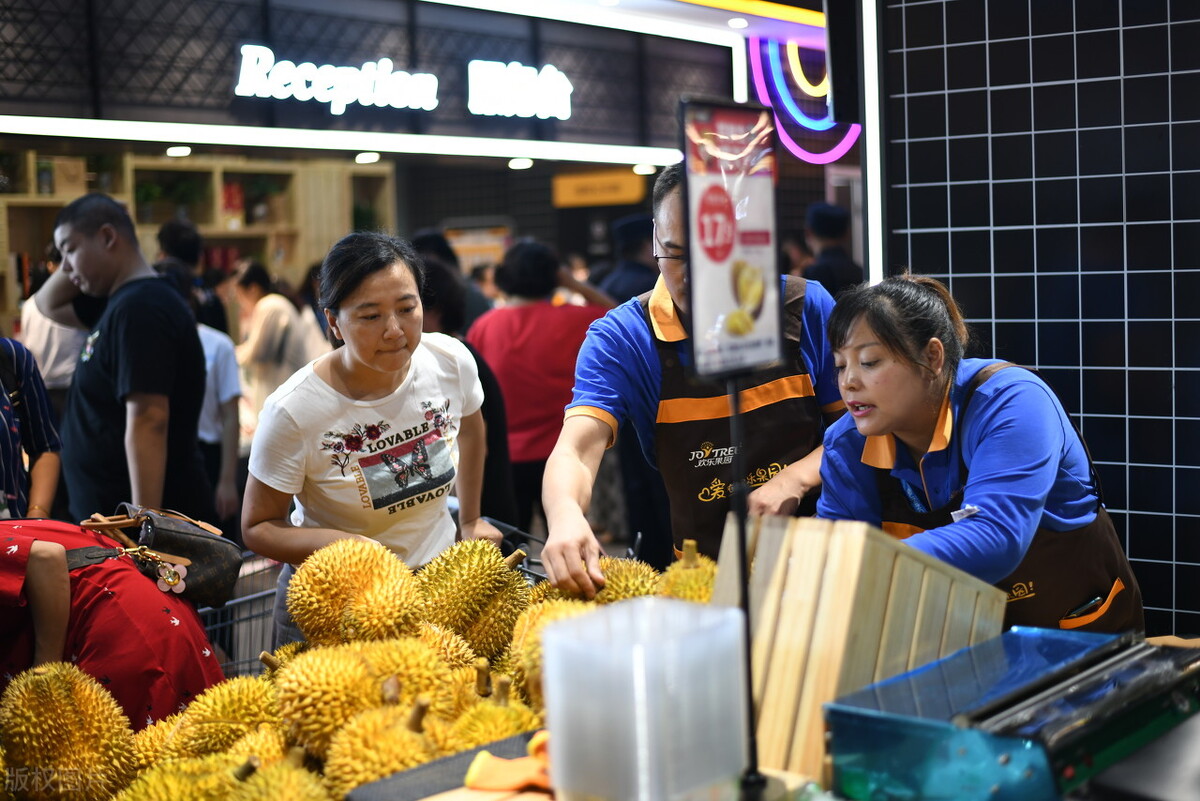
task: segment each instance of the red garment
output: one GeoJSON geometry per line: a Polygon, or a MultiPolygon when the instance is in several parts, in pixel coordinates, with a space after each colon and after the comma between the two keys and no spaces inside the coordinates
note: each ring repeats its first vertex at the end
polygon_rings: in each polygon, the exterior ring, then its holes
{"type": "MultiPolygon", "coordinates": [[[[135,731],[182,709],[197,695],[225,678],[199,618],[191,603],[172,593],[166,595],[125,556],[76,569],[70,573],[71,601],[65,661],[71,661],[107,688],[127,714],[135,731]]],[[[23,589],[31,544],[37,540],[57,542],[69,549],[91,546],[120,547],[114,540],[71,524],[46,520],[0,521],[0,649],[0,692],[16,674],[30,667],[33,653],[32,622],[23,589]]]]}
{"type": "Polygon", "coordinates": [[[606,310],[597,306],[553,305],[547,300],[521,305],[501,307],[487,312],[475,321],[467,333],[467,341],[477,349],[496,375],[504,397],[508,429],[510,458],[513,463],[545,460],[550,455],[562,426],[564,407],[571,401],[576,358],[590,323],[604,315],[606,310]]]}

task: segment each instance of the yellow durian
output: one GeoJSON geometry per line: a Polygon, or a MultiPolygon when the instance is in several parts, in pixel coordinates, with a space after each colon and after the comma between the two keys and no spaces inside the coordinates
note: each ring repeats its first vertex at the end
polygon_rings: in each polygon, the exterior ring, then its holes
{"type": "Polygon", "coordinates": [[[333,737],[324,766],[326,787],[334,797],[341,798],[357,787],[428,762],[442,754],[426,735],[424,728],[430,700],[423,696],[415,701],[411,709],[391,704],[364,711],[353,718],[333,737]]]}
{"type": "Polygon", "coordinates": [[[19,781],[22,775],[34,778],[21,791],[21,798],[32,799],[71,798],[80,801],[107,799],[128,784],[135,774],[132,733],[128,719],[111,694],[93,678],[72,664],[59,662],[45,664],[21,673],[12,680],[0,701],[0,747],[4,750],[7,776],[19,781]]]}
{"type": "Polygon", "coordinates": [[[277,693],[274,685],[259,677],[242,676],[228,679],[207,689],[187,707],[175,731],[164,741],[162,754],[165,759],[195,757],[224,751],[240,738],[253,731],[262,723],[278,727],[280,723],[277,693]]]}
{"type": "Polygon", "coordinates": [[[260,764],[256,770],[237,785],[228,796],[228,801],[333,801],[333,797],[327,791],[319,777],[305,768],[303,764],[303,749],[295,748],[284,757],[269,764],[260,764]]]}
{"type": "Polygon", "coordinates": [[[657,595],[706,604],[711,598],[717,571],[717,563],[709,557],[698,554],[696,540],[685,539],[682,558],[671,565],[658,579],[657,595]]]}
{"type": "Polygon", "coordinates": [[[303,747],[314,758],[323,759],[334,734],[353,716],[382,702],[382,680],[359,653],[343,648],[316,648],[305,651],[279,671],[275,681],[283,727],[289,741],[303,747]]]}
{"type": "Polygon", "coordinates": [[[493,699],[473,706],[467,710],[456,720],[451,729],[452,735],[463,742],[465,749],[473,748],[540,727],[542,723],[540,716],[524,704],[510,699],[511,680],[505,676],[499,676],[496,681],[493,699]]]}
{"type": "Polygon", "coordinates": [[[293,659],[297,655],[307,649],[309,645],[306,641],[298,641],[284,644],[272,652],[262,651],[258,657],[265,667],[262,677],[273,682],[275,676],[281,668],[293,659]]]}
{"type": "Polygon", "coordinates": [[[630,598],[655,594],[659,574],[653,567],[639,560],[601,556],[598,564],[605,580],[605,586],[595,595],[594,602],[601,605],[616,602],[630,598]]]}
{"type": "Polygon", "coordinates": [[[210,754],[205,756],[162,761],[137,777],[128,787],[115,797],[112,801],[179,801],[184,798],[190,801],[224,801],[235,788],[241,777],[253,770],[253,765],[247,765],[245,759],[225,754],[210,754]]]}
{"type": "Polygon", "coordinates": [[[480,658],[471,666],[452,671],[449,682],[451,703],[451,707],[448,713],[443,713],[446,718],[451,720],[458,717],[467,709],[492,695],[492,675],[486,659],[480,658]]]}
{"type": "Polygon", "coordinates": [[[540,581],[531,588],[529,603],[531,605],[538,604],[548,600],[565,599],[570,599],[574,597],[565,592],[554,587],[548,580],[545,579],[540,581]]]}
{"type": "Polygon", "coordinates": [[[455,669],[472,665],[477,657],[475,653],[460,635],[448,628],[430,623],[422,623],[419,628],[418,637],[421,641],[435,650],[442,658],[448,668],[455,669]]]}
{"type": "Polygon", "coordinates": [[[529,586],[523,575],[512,568],[525,554],[519,551],[506,562],[497,546],[486,540],[468,540],[453,544],[416,574],[426,592],[428,622],[449,628],[462,636],[477,656],[492,660],[499,656],[507,646],[517,616],[528,604],[529,586]]]}
{"type": "Polygon", "coordinates": [[[368,540],[346,539],[336,541],[314,552],[300,565],[290,582],[287,594],[288,611],[311,645],[332,645],[352,641],[376,640],[416,634],[418,625],[424,616],[424,600],[419,583],[405,564],[382,544],[368,540]]]}
{"type": "Polygon", "coordinates": [[[421,694],[432,697],[435,713],[445,715],[449,714],[451,689],[449,684],[451,672],[441,657],[434,649],[415,637],[379,641],[348,644],[342,647],[359,655],[364,659],[375,677],[381,682],[394,675],[399,681],[400,689],[399,704],[408,708],[421,694]]]}
{"type": "Polygon", "coordinates": [[[288,745],[279,725],[265,722],[259,724],[256,729],[245,734],[230,746],[225,753],[245,759],[253,757],[258,759],[260,769],[284,759],[288,752],[288,745]]]}
{"type": "Polygon", "coordinates": [[[520,683],[516,684],[533,707],[539,710],[542,706],[541,686],[541,632],[549,622],[587,613],[593,609],[592,605],[576,600],[548,600],[543,603],[528,607],[518,619],[514,631],[511,649],[515,663],[519,666],[520,683]]]}
{"type": "Polygon", "coordinates": [[[133,735],[133,754],[135,761],[135,769],[139,772],[144,771],[158,762],[162,757],[164,745],[182,719],[183,713],[176,713],[140,730],[133,735]]]}

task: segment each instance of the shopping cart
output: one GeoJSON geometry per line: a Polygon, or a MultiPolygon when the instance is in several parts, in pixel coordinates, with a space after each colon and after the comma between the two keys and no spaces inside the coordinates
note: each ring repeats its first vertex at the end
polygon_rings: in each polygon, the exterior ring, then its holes
{"type": "Polygon", "coordinates": [[[262,669],[259,653],[272,650],[273,612],[277,579],[282,564],[247,551],[243,555],[243,563],[234,592],[234,597],[222,608],[203,608],[198,611],[209,638],[221,659],[221,666],[226,677],[259,674],[262,669]]]}

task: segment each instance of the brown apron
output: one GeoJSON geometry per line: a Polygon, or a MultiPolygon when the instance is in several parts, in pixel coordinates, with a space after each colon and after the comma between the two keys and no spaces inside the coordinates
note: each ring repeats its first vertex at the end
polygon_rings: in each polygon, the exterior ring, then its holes
{"type": "MultiPolygon", "coordinates": [[[[696,539],[700,553],[717,558],[733,490],[732,464],[734,449],[731,441],[729,397],[724,384],[694,377],[683,363],[687,356],[687,342],[663,342],[655,339],[662,373],[655,437],[657,461],[670,503],[673,539],[677,551],[685,539],[696,539]]],[[[751,490],[763,484],[789,464],[809,454],[822,443],[823,422],[811,380],[800,350],[805,292],[804,279],[788,277],[784,291],[784,316],[785,358],[782,365],[758,372],[742,382],[740,394],[746,442],[742,443],[747,484],[751,490]]],[[[815,511],[815,496],[805,498],[798,513],[811,514],[815,511]]],[[[648,293],[638,298],[649,325],[648,293]]]]}
{"type": "MultiPolygon", "coordinates": [[[[994,585],[1009,595],[1003,624],[1107,632],[1145,630],[1141,592],[1105,507],[1098,501],[1096,518],[1090,524],[1063,533],[1039,526],[1022,561],[1011,574],[994,585]],[[1086,611],[1073,617],[1067,616],[1082,608],[1086,611]]],[[[923,530],[951,524],[951,513],[961,507],[964,491],[961,486],[943,508],[923,513],[912,509],[898,480],[887,469],[877,468],[876,477],[882,504],[883,528],[891,533],[904,532],[901,539],[923,530]]],[[[962,419],[977,387],[1008,364],[996,364],[983,369],[969,384],[958,415],[962,419]]],[[[968,471],[959,452],[963,488],[967,484],[968,471]]]]}

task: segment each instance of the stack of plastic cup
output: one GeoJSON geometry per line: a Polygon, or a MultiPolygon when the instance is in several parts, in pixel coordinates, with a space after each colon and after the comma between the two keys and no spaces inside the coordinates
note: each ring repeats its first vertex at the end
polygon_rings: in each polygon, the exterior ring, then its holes
{"type": "Polygon", "coordinates": [[[550,737],[551,778],[559,801],[714,801],[738,798],[738,782],[746,763],[746,724],[742,617],[739,609],[713,607],[670,599],[643,597],[603,607],[593,613],[548,624],[543,635],[543,690],[550,737]]]}

